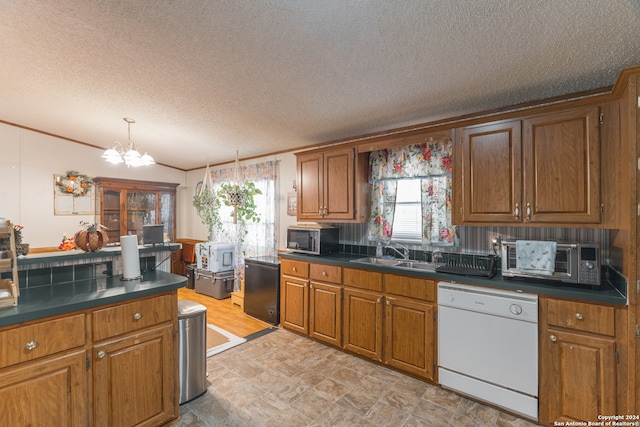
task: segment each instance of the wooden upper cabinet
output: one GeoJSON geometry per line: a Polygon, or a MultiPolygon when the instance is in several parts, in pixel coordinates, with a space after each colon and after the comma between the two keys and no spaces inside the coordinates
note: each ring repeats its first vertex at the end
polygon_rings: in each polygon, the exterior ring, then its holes
{"type": "Polygon", "coordinates": [[[562,223],[598,223],[600,219],[600,156],[599,111],[598,107],[572,109],[563,112],[530,118],[523,121],[524,194],[524,220],[533,222],[562,223]]]}
{"type": "Polygon", "coordinates": [[[335,222],[363,222],[368,220],[368,196],[370,191],[366,182],[367,170],[367,158],[365,154],[357,155],[352,147],[298,155],[297,160],[298,185],[297,216],[298,221],[335,222]]]}
{"type": "Polygon", "coordinates": [[[483,223],[568,224],[594,224],[600,222],[600,138],[599,107],[582,107],[516,120],[470,126],[458,130],[460,137],[456,158],[457,166],[454,172],[456,212],[455,222],[463,224],[483,223]]]}
{"type": "Polygon", "coordinates": [[[520,207],[522,196],[522,162],[521,121],[516,121],[505,122],[473,126],[462,129],[462,144],[458,146],[458,157],[461,167],[458,171],[462,180],[461,199],[458,204],[464,222],[518,222],[514,211],[520,207]]]}

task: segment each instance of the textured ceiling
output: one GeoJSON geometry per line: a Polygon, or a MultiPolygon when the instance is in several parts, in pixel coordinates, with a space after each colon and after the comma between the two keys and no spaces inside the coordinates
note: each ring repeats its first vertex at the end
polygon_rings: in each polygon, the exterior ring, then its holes
{"type": "Polygon", "coordinates": [[[349,0],[191,0],[187,1],[97,0],[0,0],[0,120],[6,121],[105,148],[127,136],[123,116],[136,119],[130,134],[139,149],[144,147],[161,163],[185,170],[234,159],[236,148],[243,158],[366,133],[612,85],[622,69],[640,64],[640,2],[636,0],[349,0]]]}

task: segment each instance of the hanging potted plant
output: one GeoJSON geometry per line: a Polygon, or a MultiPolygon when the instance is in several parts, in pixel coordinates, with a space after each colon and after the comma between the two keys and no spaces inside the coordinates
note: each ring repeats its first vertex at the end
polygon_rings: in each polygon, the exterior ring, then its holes
{"type": "Polygon", "coordinates": [[[193,200],[193,205],[196,210],[197,215],[201,218],[202,222],[207,226],[209,235],[207,240],[212,241],[213,239],[214,230],[222,230],[222,220],[221,222],[219,211],[221,204],[219,199],[212,188],[205,186],[200,192],[194,195],[193,200]]]}
{"type": "Polygon", "coordinates": [[[219,197],[226,206],[230,206],[234,208],[233,216],[235,225],[239,220],[243,223],[260,221],[260,216],[257,210],[257,206],[254,200],[254,196],[262,194],[261,190],[257,188],[253,182],[245,182],[241,183],[236,183],[222,184],[219,194],[219,197]]]}

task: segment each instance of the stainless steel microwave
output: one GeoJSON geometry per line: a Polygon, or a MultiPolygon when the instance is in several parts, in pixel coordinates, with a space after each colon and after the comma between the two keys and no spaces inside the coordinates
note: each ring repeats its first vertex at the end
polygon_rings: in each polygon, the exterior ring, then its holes
{"type": "Polygon", "coordinates": [[[566,283],[590,285],[596,287],[601,285],[601,270],[600,249],[598,245],[587,243],[557,243],[557,247],[554,272],[549,276],[548,275],[525,273],[518,270],[516,262],[516,240],[502,240],[501,257],[502,277],[518,277],[560,281],[566,283]]]}
{"type": "Polygon", "coordinates": [[[337,227],[318,225],[299,225],[287,227],[287,248],[294,252],[316,255],[325,255],[339,252],[339,230],[337,227]]]}

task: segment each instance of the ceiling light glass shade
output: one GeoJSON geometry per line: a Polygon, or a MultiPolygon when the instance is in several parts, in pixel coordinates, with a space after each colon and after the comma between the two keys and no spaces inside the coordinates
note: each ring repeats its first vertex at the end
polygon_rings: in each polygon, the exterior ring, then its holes
{"type": "Polygon", "coordinates": [[[145,152],[141,159],[142,161],[142,165],[145,166],[151,165],[156,163],[155,162],[154,159],[150,155],[145,152]]]}
{"type": "Polygon", "coordinates": [[[115,148],[110,148],[104,152],[102,156],[105,160],[106,161],[113,164],[119,164],[124,162],[124,161],[119,151],[115,148]]]}
{"type": "Polygon", "coordinates": [[[124,160],[127,166],[131,166],[135,167],[143,165],[142,164],[142,157],[138,151],[133,147],[131,147],[124,155],[124,160]]]}

